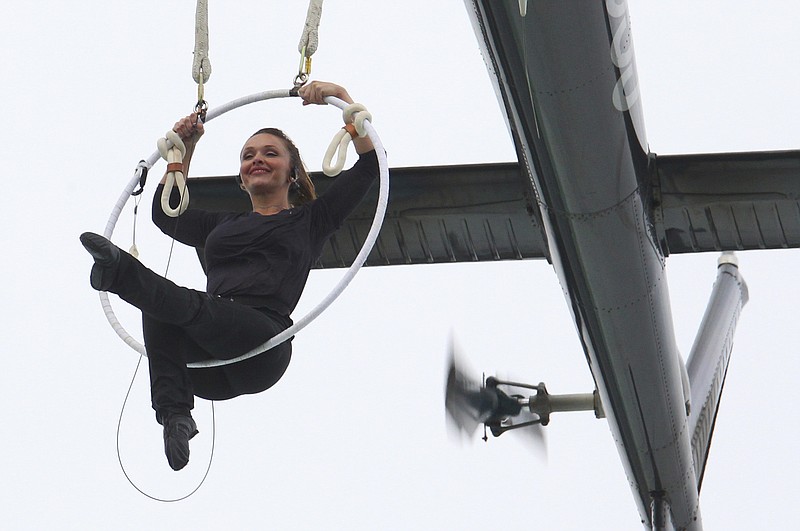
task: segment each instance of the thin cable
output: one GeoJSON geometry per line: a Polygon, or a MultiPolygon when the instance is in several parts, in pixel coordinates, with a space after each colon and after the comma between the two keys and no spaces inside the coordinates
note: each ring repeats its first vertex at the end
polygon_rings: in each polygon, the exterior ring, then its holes
{"type": "Polygon", "coordinates": [[[136,195],[134,201],[133,217],[132,230],[132,244],[129,250],[129,252],[134,258],[138,258],[139,254],[138,249],[136,243],[136,232],[138,220],[138,210],[140,202],[140,195],[136,195]]]}
{"type": "Polygon", "coordinates": [[[116,448],[119,465],[126,479],[133,488],[146,497],[155,501],[167,503],[171,503],[185,500],[197,492],[204,483],[209,474],[214,455],[216,435],[216,426],[214,401],[211,401],[212,423],[212,444],[207,467],[203,476],[197,486],[188,493],[178,498],[167,499],[157,497],[147,493],[134,482],[129,475],[126,470],[121,457],[120,444],[120,435],[122,419],[142,360],[145,357],[141,354],[136,365],[121,408],[116,433],[116,448]]]}
{"type": "MultiPolygon", "coordinates": [[[[121,469],[127,481],[141,494],[153,500],[166,503],[170,503],[184,500],[191,496],[200,489],[209,474],[214,455],[216,434],[215,425],[215,411],[214,402],[211,400],[212,422],[212,445],[208,463],[206,470],[198,485],[191,491],[187,494],[181,497],[173,499],[162,499],[149,494],[139,487],[135,483],[128,474],[122,461],[120,449],[120,434],[123,415],[142,360],[145,356],[141,354],[137,363],[122,405],[119,416],[116,434],[116,446],[118,461],[121,469]]],[[[168,273],[174,249],[175,239],[173,234],[164,275],[165,279],[168,273]]],[[[135,247],[135,224],[140,196],[138,194],[135,201],[134,218],[134,249],[135,247]]],[[[176,220],[176,230],[181,218],[179,216],[176,220]]],[[[184,181],[183,187],[188,186],[184,181]]]]}
{"type": "MultiPolygon", "coordinates": [[[[173,232],[171,236],[171,240],[170,247],[168,255],[167,262],[163,276],[167,278],[174,250],[176,240],[176,236],[178,228],[180,223],[181,217],[179,216],[175,219],[175,224],[173,232]]],[[[187,180],[183,180],[183,188],[179,194],[182,202],[184,197],[189,197],[185,193],[188,188],[188,184],[187,180]]]]}

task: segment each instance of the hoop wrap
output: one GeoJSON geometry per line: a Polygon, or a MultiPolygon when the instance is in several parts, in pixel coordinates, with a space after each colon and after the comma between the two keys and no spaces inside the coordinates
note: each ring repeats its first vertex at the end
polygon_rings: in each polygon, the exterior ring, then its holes
{"type": "MultiPolygon", "coordinates": [[[[253,357],[278,345],[290,338],[310,323],[329,306],[344,290],[364,263],[376,241],[382,225],[388,201],[389,181],[388,163],[385,151],[379,137],[369,121],[365,121],[364,125],[368,135],[374,146],[378,157],[380,172],[380,190],[375,215],[369,232],[361,249],[353,263],[336,286],[315,308],[288,328],[258,347],[238,357],[227,360],[213,360],[188,364],[189,368],[203,368],[227,365],[253,357]]],[[[263,100],[293,96],[289,90],[275,90],[257,93],[234,100],[207,112],[206,122],[237,108],[263,100]]],[[[128,333],[118,320],[111,305],[107,292],[100,292],[101,305],[109,323],[120,338],[134,350],[146,356],[145,347],[128,333]]],[[[139,182],[141,162],[133,177],[123,190],[109,217],[104,234],[110,240],[122,210],[139,182]]],[[[348,105],[343,101],[334,97],[326,97],[326,102],[343,110],[348,105]]],[[[157,151],[144,162],[149,170],[160,158],[160,153],[157,151]]]]}

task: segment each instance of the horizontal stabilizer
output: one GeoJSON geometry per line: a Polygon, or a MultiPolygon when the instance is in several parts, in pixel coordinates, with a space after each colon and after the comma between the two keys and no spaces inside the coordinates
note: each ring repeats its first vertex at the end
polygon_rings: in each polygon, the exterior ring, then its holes
{"type": "Polygon", "coordinates": [[[800,247],[800,151],[782,151],[692,155],[653,156],[658,184],[655,192],[655,218],[665,252],[672,254],[711,251],[725,251],[791,248],[800,247]]]}

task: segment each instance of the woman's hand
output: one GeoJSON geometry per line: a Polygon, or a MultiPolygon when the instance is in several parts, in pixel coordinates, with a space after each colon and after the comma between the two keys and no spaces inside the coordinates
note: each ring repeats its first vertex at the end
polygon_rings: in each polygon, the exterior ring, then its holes
{"type": "MultiPolygon", "coordinates": [[[[183,158],[183,172],[185,176],[188,176],[189,167],[195,147],[200,138],[204,133],[204,129],[203,122],[199,120],[196,112],[181,119],[175,123],[173,129],[183,141],[186,148],[186,152],[183,158]]],[[[166,182],[166,171],[161,181],[161,185],[166,182]]]]}
{"type": "Polygon", "coordinates": [[[204,127],[203,122],[199,120],[196,113],[192,113],[192,114],[181,119],[174,125],[173,129],[185,143],[187,150],[187,154],[191,150],[193,150],[200,138],[204,133],[204,127]]]}
{"type": "Polygon", "coordinates": [[[300,88],[298,94],[303,100],[303,105],[315,104],[326,105],[324,98],[330,96],[338,98],[349,104],[354,102],[344,88],[336,84],[322,81],[313,81],[310,83],[300,88]]]}

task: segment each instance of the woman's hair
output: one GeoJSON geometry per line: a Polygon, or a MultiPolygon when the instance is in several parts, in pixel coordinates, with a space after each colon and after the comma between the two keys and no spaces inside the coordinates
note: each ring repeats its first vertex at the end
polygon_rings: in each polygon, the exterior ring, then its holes
{"type": "Polygon", "coordinates": [[[275,128],[262,128],[251,135],[251,138],[260,134],[269,134],[277,137],[283,140],[285,146],[289,152],[293,178],[296,177],[296,182],[290,187],[289,194],[289,203],[297,205],[307,203],[317,198],[314,185],[305,169],[298,149],[293,142],[282,130],[275,128]]]}

